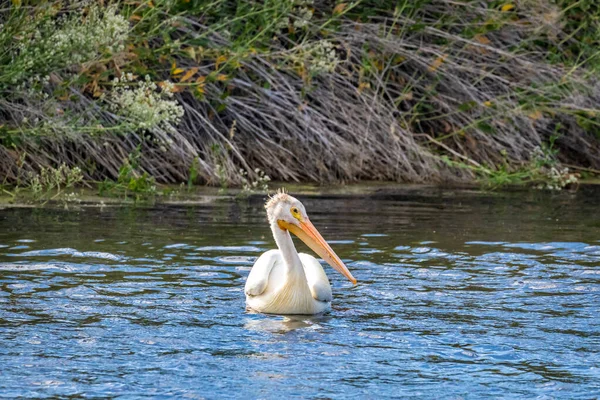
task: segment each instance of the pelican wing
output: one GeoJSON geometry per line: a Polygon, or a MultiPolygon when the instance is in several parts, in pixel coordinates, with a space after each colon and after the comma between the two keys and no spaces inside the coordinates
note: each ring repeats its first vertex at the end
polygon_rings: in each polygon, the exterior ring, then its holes
{"type": "Polygon", "coordinates": [[[249,296],[258,296],[264,292],[268,284],[271,271],[277,261],[281,258],[279,250],[271,250],[262,254],[257,260],[253,266],[247,279],[245,287],[245,294],[249,296]]]}
{"type": "Polygon", "coordinates": [[[327,276],[318,260],[314,257],[304,253],[300,253],[299,256],[303,265],[308,284],[313,298],[319,301],[326,302],[331,302],[332,298],[332,293],[330,284],[327,276]]]}

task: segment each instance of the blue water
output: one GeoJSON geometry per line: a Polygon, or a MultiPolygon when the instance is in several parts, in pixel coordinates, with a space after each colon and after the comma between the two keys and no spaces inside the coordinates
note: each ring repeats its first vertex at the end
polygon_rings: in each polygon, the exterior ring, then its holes
{"type": "Polygon", "coordinates": [[[379,191],[371,195],[300,196],[314,223],[360,281],[356,288],[327,266],[334,293],[333,311],[323,316],[290,318],[249,313],[245,310],[243,285],[255,258],[274,245],[266,223],[260,195],[249,200],[136,208],[84,206],[67,209],[0,209],[0,397],[156,397],[224,399],[229,398],[516,398],[594,398],[600,396],[600,224],[597,211],[599,191],[553,194],[543,192],[498,194],[430,189],[379,191]]]}

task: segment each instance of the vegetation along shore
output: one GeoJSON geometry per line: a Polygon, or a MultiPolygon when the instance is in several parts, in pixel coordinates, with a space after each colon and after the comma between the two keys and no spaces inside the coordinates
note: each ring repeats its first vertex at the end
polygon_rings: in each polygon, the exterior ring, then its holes
{"type": "Polygon", "coordinates": [[[452,1],[448,0],[353,1],[271,0],[237,2],[224,0],[80,1],[38,1],[14,0],[0,9],[0,183],[5,194],[23,188],[39,193],[87,184],[110,194],[153,192],[157,184],[235,186],[259,191],[271,181],[325,183],[370,180],[422,183],[482,183],[490,188],[519,183],[546,189],[561,189],[600,172],[600,7],[595,0],[452,1]]]}

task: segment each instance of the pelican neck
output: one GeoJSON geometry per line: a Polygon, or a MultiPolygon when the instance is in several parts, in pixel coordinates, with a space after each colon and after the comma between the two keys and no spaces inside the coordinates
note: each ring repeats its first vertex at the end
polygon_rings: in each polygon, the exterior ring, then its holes
{"type": "Polygon", "coordinates": [[[288,274],[304,277],[306,280],[303,266],[290,234],[288,230],[281,229],[276,223],[271,223],[271,228],[276,243],[282,255],[288,274]]]}

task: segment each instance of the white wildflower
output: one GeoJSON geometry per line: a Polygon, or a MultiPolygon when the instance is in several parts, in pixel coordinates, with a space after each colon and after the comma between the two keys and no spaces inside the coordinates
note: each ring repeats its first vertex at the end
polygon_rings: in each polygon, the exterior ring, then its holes
{"type": "Polygon", "coordinates": [[[242,193],[247,194],[253,193],[257,191],[267,193],[269,189],[268,182],[271,180],[269,176],[265,174],[266,173],[259,168],[254,169],[256,179],[250,181],[248,171],[240,168],[240,179],[242,183],[242,193]]]}
{"type": "MultiPolygon", "coordinates": [[[[55,70],[94,60],[104,51],[113,53],[122,51],[129,29],[129,22],[122,16],[117,14],[117,8],[93,6],[85,17],[80,13],[64,15],[58,18],[50,18],[46,15],[41,15],[33,22],[29,36],[24,34],[25,38],[18,43],[19,57],[15,62],[21,68],[20,75],[17,80],[22,80],[30,74],[32,70],[45,71],[55,70]]],[[[36,80],[47,84],[49,77],[40,78],[36,76],[36,80]]]]}
{"type": "Polygon", "coordinates": [[[311,44],[304,49],[304,58],[309,66],[309,70],[315,75],[326,73],[330,73],[334,71],[340,61],[335,51],[335,46],[330,42],[326,40],[322,40],[311,44]]]}
{"type": "Polygon", "coordinates": [[[290,20],[289,19],[288,17],[284,17],[284,18],[279,19],[275,25],[275,28],[279,30],[286,29],[289,25],[290,20]]]}
{"type": "Polygon", "coordinates": [[[551,147],[541,147],[537,146],[531,151],[532,167],[539,175],[542,182],[535,187],[539,189],[556,190],[560,190],[571,184],[578,183],[579,175],[575,173],[571,173],[569,169],[565,167],[561,168],[560,164],[555,155],[551,147]]]}
{"type": "MultiPolygon", "coordinates": [[[[164,89],[159,91],[157,85],[151,81],[150,76],[146,75],[143,81],[132,82],[129,79],[134,77],[125,75],[119,80],[121,85],[114,88],[107,97],[107,99],[113,111],[122,116],[128,119],[135,124],[136,128],[141,130],[159,127],[163,129],[169,129],[170,126],[178,124],[185,111],[176,100],[167,100],[172,92],[164,89]]],[[[165,87],[172,87],[167,83],[165,87]]]]}
{"type": "Polygon", "coordinates": [[[311,10],[306,7],[300,7],[295,13],[293,25],[296,28],[303,28],[307,26],[312,18],[313,14],[311,10]]]}

